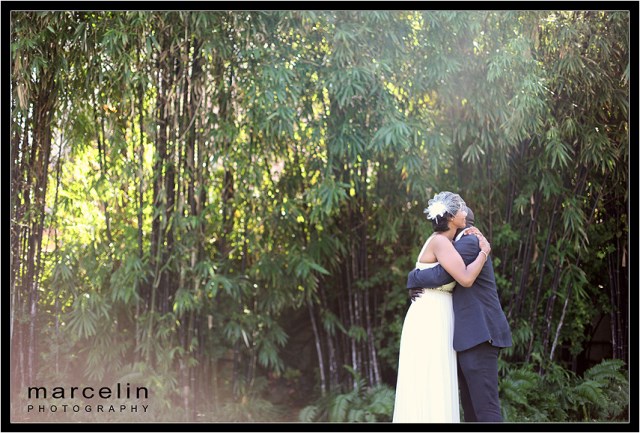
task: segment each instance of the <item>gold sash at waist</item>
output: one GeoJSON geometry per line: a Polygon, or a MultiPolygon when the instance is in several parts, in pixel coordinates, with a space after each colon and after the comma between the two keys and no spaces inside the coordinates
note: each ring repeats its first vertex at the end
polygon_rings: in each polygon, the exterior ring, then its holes
{"type": "Polygon", "coordinates": [[[434,290],[443,292],[447,292],[451,293],[456,285],[456,281],[452,282],[444,285],[432,288],[422,288],[423,293],[427,291],[428,290],[434,290]]]}

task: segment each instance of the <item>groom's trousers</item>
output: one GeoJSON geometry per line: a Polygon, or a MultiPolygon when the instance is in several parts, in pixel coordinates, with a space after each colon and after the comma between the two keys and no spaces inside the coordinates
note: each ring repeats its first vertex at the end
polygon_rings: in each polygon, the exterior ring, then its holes
{"type": "Polygon", "coordinates": [[[498,393],[498,361],[499,348],[492,346],[488,341],[466,350],[457,353],[458,379],[465,422],[503,422],[498,393]]]}

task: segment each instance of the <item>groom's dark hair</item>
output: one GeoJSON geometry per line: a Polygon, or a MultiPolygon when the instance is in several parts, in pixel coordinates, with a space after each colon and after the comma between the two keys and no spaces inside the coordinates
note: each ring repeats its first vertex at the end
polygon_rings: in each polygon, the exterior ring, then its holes
{"type": "Polygon", "coordinates": [[[474,212],[467,206],[466,226],[468,227],[473,226],[475,225],[474,212]]]}

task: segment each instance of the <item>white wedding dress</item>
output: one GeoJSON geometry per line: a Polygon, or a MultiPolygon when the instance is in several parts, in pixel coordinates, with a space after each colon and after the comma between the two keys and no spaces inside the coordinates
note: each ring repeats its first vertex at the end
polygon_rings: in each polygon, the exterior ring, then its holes
{"type": "MultiPolygon", "coordinates": [[[[453,348],[454,316],[452,302],[452,291],[456,281],[437,288],[425,290],[421,296],[411,303],[405,318],[401,335],[397,381],[393,419],[394,423],[460,423],[456,354],[453,348]]],[[[416,262],[416,267],[422,269],[436,266],[438,263],[426,263],[416,262]]],[[[420,258],[433,236],[426,241],[418,257],[420,258]]]]}

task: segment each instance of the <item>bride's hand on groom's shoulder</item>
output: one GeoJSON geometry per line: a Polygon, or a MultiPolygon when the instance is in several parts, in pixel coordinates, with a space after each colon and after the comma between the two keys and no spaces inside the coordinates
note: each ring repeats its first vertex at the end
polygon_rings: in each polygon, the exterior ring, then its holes
{"type": "Polygon", "coordinates": [[[481,237],[483,236],[479,229],[476,227],[470,227],[465,230],[463,235],[471,235],[471,234],[481,237]]]}

